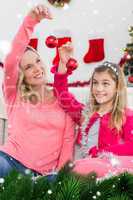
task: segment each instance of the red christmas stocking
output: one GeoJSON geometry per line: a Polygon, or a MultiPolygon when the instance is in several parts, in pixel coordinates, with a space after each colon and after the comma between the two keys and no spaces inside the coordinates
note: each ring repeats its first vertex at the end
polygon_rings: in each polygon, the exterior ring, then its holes
{"type": "Polygon", "coordinates": [[[104,39],[102,38],[98,38],[100,39],[93,39],[89,40],[89,49],[87,53],[86,54],[83,59],[85,63],[88,63],[101,61],[103,60],[105,56],[104,53],[104,39]]]}
{"type": "Polygon", "coordinates": [[[68,42],[71,42],[71,37],[63,37],[61,38],[57,38],[58,42],[58,44],[56,48],[56,55],[52,62],[53,65],[58,66],[60,58],[59,59],[59,55],[58,48],[60,47],[68,42]]]}
{"type": "Polygon", "coordinates": [[[36,50],[37,50],[38,44],[38,39],[37,38],[34,38],[30,39],[30,41],[28,45],[32,47],[36,50]]]}

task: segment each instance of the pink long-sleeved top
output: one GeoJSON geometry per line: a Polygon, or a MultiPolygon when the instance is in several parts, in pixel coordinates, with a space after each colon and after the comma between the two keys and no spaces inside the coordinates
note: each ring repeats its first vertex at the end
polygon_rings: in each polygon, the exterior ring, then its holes
{"type": "MultiPolygon", "coordinates": [[[[94,123],[95,123],[98,118],[100,118],[100,125],[98,139],[98,147],[97,151],[96,148],[92,147],[88,152],[94,156],[99,152],[106,151],[111,152],[118,155],[133,155],[133,111],[129,109],[125,108],[125,117],[126,119],[124,123],[120,132],[118,134],[118,131],[114,128],[111,129],[109,126],[109,121],[111,116],[111,112],[106,114],[101,117],[97,112],[93,114],[90,118],[88,122],[87,129],[87,133],[85,134],[89,134],[89,130],[94,123]]],[[[68,91],[67,78],[67,74],[62,74],[56,73],[54,79],[54,86],[60,102],[61,107],[71,116],[74,121],[80,125],[81,125],[81,121],[82,111],[84,109],[84,105],[77,101],[73,95],[68,91]]],[[[77,142],[79,144],[81,144],[82,137],[82,133],[83,132],[79,131],[77,142]]]]}
{"type": "Polygon", "coordinates": [[[45,104],[39,103],[35,105],[27,102],[23,102],[19,97],[19,92],[17,88],[17,82],[19,74],[19,63],[26,48],[28,44],[34,28],[38,21],[37,21],[29,16],[27,16],[24,20],[14,40],[13,41],[11,51],[6,58],[4,66],[5,72],[4,87],[4,91],[6,102],[8,118],[8,138],[6,142],[3,146],[0,146],[0,150],[7,153],[19,161],[24,165],[29,168],[34,170],[42,174],[46,174],[56,169],[57,170],[61,168],[65,163],[68,160],[72,159],[73,155],[74,131],[74,124],[72,120],[69,115],[65,113],[63,109],[59,105],[57,98],[54,103],[50,104],[45,104]]]}

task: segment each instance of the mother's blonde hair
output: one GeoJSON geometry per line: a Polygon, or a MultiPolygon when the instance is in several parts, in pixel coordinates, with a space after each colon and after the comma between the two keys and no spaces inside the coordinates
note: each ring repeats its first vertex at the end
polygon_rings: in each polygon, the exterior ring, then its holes
{"type": "MultiPolygon", "coordinates": [[[[26,102],[37,103],[39,100],[40,102],[40,94],[39,96],[38,92],[34,91],[32,87],[32,86],[27,83],[26,84],[24,73],[22,69],[21,70],[21,66],[19,66],[19,76],[17,84],[17,88],[19,91],[21,100],[24,100],[26,102]]],[[[25,50],[25,52],[29,50],[34,52],[35,53],[40,56],[36,50],[30,46],[27,46],[25,50]]]]}
{"type": "Polygon", "coordinates": [[[125,81],[124,74],[120,67],[114,63],[106,62],[96,68],[95,69],[92,76],[91,80],[90,97],[91,104],[90,105],[91,111],[92,113],[98,111],[100,107],[92,93],[93,83],[93,78],[95,73],[107,72],[114,81],[115,81],[116,85],[116,93],[115,97],[113,101],[113,107],[111,111],[111,118],[109,123],[110,127],[115,128],[119,131],[121,130],[123,124],[125,119],[125,114],[124,116],[126,105],[127,107],[127,91],[125,81]]]}

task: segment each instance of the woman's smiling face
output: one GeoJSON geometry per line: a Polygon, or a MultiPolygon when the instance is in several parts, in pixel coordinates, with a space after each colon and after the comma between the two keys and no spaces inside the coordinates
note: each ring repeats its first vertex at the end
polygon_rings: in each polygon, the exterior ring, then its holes
{"type": "Polygon", "coordinates": [[[40,56],[35,52],[29,49],[30,50],[25,51],[25,52],[21,60],[20,65],[22,70],[24,74],[24,79],[26,83],[32,86],[37,86],[41,85],[45,83],[46,76],[45,72],[45,68],[44,64],[40,58],[40,56]]]}

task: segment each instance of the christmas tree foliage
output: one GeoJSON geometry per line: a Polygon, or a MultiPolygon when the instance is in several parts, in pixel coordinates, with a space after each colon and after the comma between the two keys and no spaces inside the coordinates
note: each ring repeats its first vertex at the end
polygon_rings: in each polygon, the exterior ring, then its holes
{"type": "Polygon", "coordinates": [[[133,86],[133,26],[130,26],[129,30],[128,30],[129,32],[129,36],[131,37],[131,41],[129,44],[128,42],[125,49],[124,47],[124,55],[120,62],[120,65],[123,67],[124,73],[127,79],[127,82],[129,86],[133,86]]]}
{"type": "Polygon", "coordinates": [[[112,176],[112,177],[100,180],[97,177],[95,173],[91,173],[85,176],[74,173],[68,165],[65,165],[63,169],[60,171],[56,177],[50,181],[45,177],[41,176],[37,177],[34,177],[30,174],[24,176],[14,171],[8,176],[4,178],[0,178],[0,200],[95,200],[93,199],[100,200],[133,200],[133,191],[132,193],[133,185],[133,175],[126,172],[117,176],[112,176]]]}

